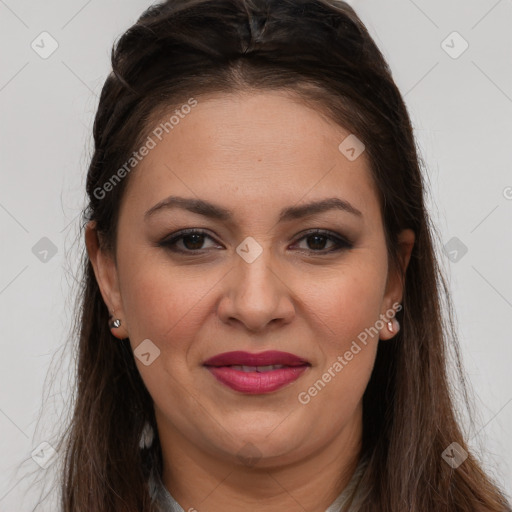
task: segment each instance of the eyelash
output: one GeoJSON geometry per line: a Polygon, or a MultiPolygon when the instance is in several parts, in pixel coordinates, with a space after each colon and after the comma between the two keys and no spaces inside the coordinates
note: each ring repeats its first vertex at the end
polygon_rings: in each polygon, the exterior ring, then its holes
{"type": "MultiPolygon", "coordinates": [[[[323,255],[353,248],[353,243],[328,231],[318,229],[314,229],[307,232],[300,238],[296,241],[298,242],[311,236],[317,235],[327,239],[335,243],[337,247],[329,250],[301,250],[298,252],[306,252],[323,255]]],[[[175,245],[178,241],[190,235],[203,235],[213,240],[213,238],[205,231],[198,229],[187,229],[174,234],[170,237],[165,239],[158,243],[158,246],[165,248],[175,253],[188,254],[201,254],[208,249],[188,250],[177,249],[175,245]]]]}

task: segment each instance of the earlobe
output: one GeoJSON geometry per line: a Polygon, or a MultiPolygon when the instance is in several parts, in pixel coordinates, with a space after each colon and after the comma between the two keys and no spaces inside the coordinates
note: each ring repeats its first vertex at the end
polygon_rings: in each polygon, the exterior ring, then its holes
{"type": "Polygon", "coordinates": [[[111,319],[108,327],[112,330],[112,334],[120,339],[128,338],[128,334],[122,323],[121,317],[123,317],[122,305],[118,282],[117,268],[112,255],[102,247],[99,234],[94,221],[90,221],[86,226],[85,239],[88,254],[102,296],[107,308],[110,312],[111,319]]]}
{"type": "Polygon", "coordinates": [[[115,310],[110,313],[108,325],[112,333],[112,335],[121,340],[126,339],[128,335],[127,331],[123,325],[121,319],[117,318],[115,310]]]}

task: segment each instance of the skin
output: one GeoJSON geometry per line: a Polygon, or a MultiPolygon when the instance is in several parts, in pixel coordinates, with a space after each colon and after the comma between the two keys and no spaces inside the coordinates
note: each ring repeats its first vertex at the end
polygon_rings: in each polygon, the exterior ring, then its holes
{"type": "Polygon", "coordinates": [[[105,303],[123,325],[112,331],[117,338],[129,338],[134,349],[146,338],[159,348],[160,354],[148,367],[135,357],[138,369],[154,401],[164,463],[162,481],[185,510],[214,511],[264,510],[324,512],[346,485],[358,462],[362,429],[362,397],[370,377],[378,344],[394,336],[386,326],[306,404],[299,403],[298,394],[308,390],[350,347],[357,336],[402,299],[403,277],[414,241],[413,231],[405,230],[399,235],[402,268],[396,271],[389,265],[378,198],[365,153],[351,162],[337,148],[349,132],[287,94],[262,91],[200,97],[198,104],[131,172],[120,210],[116,258],[99,248],[94,222],[87,225],[86,244],[105,303]],[[246,395],[220,384],[202,364],[215,354],[234,350],[257,352],[282,349],[310,361],[311,367],[296,381],[270,394],[246,395]],[[171,195],[207,200],[234,212],[231,221],[220,221],[180,209],[162,209],[145,221],[144,212],[171,195]],[[281,208],[332,197],[343,199],[362,212],[361,216],[335,209],[281,223],[277,220],[281,208]],[[188,254],[175,253],[157,243],[186,227],[206,230],[206,238],[178,240],[177,246],[188,254]],[[303,237],[310,228],[319,228],[349,239],[354,247],[328,253],[336,244],[324,238],[303,237]],[[263,249],[259,257],[249,264],[235,250],[250,235],[263,249]],[[240,454],[256,456],[253,462],[240,458],[240,454]]]}

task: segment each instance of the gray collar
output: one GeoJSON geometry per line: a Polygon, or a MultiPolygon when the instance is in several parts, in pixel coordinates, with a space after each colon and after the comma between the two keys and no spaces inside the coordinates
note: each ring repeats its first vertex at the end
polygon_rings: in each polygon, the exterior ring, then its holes
{"type": "MultiPolygon", "coordinates": [[[[163,484],[160,476],[157,471],[152,471],[149,480],[149,485],[150,495],[155,508],[155,512],[186,512],[179,504],[173,497],[163,484]]],[[[352,498],[353,493],[359,482],[366,464],[360,462],[352,478],[347,486],[325,512],[340,512],[342,507],[352,498]]]]}

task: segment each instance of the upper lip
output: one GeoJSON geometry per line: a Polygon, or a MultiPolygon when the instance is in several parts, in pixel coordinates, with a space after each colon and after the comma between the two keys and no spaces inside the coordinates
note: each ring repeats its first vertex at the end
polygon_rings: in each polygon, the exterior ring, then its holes
{"type": "Polygon", "coordinates": [[[243,351],[232,351],[218,354],[210,358],[203,363],[206,366],[231,366],[235,365],[248,366],[268,366],[272,365],[293,366],[309,365],[309,362],[293,354],[279,351],[267,351],[259,353],[251,353],[243,351]]]}

